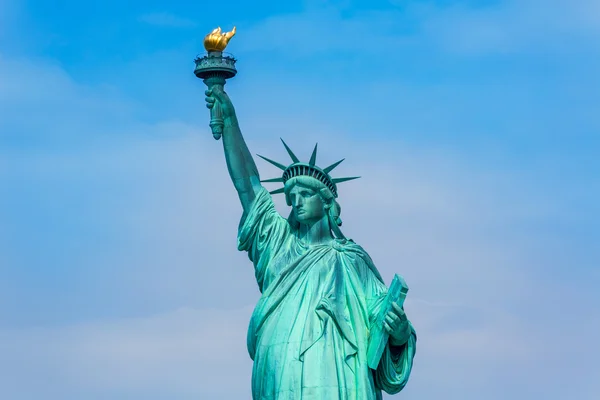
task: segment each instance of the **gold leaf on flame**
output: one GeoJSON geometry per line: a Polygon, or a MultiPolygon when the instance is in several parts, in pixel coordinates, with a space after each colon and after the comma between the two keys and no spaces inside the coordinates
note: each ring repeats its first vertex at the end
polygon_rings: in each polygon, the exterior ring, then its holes
{"type": "Polygon", "coordinates": [[[233,31],[222,33],[220,26],[212,31],[212,32],[205,36],[204,41],[204,46],[207,51],[223,51],[226,47],[230,39],[235,35],[236,31],[235,25],[232,30],[233,31]]]}

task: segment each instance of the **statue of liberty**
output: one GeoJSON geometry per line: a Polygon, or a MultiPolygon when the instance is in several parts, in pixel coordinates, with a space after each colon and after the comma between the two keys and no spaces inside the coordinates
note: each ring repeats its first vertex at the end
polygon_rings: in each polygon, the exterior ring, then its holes
{"type": "Polygon", "coordinates": [[[248,352],[253,361],[252,394],[254,400],[374,400],[382,398],[382,391],[391,394],[399,393],[407,383],[412,367],[416,346],[416,335],[401,306],[408,287],[397,275],[388,290],[370,257],[361,247],[345,237],[341,231],[340,206],[337,200],[337,183],[357,178],[332,178],[329,174],[342,160],[322,169],[316,163],[317,149],[316,145],[308,163],[302,163],[289,147],[282,141],[293,163],[288,166],[260,156],[283,171],[282,177],[261,181],[254,161],[242,135],[233,105],[223,88],[226,79],[236,76],[235,59],[222,53],[235,32],[235,28],[230,32],[222,32],[218,27],[205,37],[204,44],[208,54],[196,60],[195,74],[207,84],[206,105],[211,111],[211,129],[216,140],[222,137],[227,167],[243,209],[238,231],[238,250],[247,252],[254,266],[257,284],[262,295],[251,317],[247,337],[248,352]],[[276,211],[270,194],[283,193],[291,211],[287,219],[276,211]],[[282,188],[269,192],[262,186],[261,182],[282,182],[282,188]]]}
{"type": "Polygon", "coordinates": [[[284,176],[266,181],[283,183],[283,187],[270,193],[262,186],[257,168],[242,135],[233,105],[222,86],[216,85],[206,92],[207,108],[219,107],[223,120],[222,138],[227,167],[243,208],[238,234],[238,249],[246,252],[254,265],[256,281],[262,295],[251,317],[247,338],[248,352],[253,361],[252,394],[254,400],[373,400],[382,398],[382,391],[391,394],[399,393],[406,384],[411,371],[416,345],[416,335],[402,308],[395,302],[382,321],[377,319],[388,290],[367,252],[342,234],[340,216],[341,208],[337,200],[337,183],[355,178],[332,178],[329,174],[341,161],[325,168],[316,165],[316,146],[308,163],[302,163],[287,145],[283,143],[293,163],[289,167],[261,156],[282,170],[284,176]],[[390,335],[376,368],[370,368],[366,358],[370,334],[378,323],[390,335]],[[276,210],[270,194],[283,193],[291,211],[288,218],[284,218],[276,210]]]}

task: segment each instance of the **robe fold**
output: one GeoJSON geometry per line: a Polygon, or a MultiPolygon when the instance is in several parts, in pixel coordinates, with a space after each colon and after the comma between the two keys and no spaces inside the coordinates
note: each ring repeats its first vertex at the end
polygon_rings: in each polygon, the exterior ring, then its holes
{"type": "Polygon", "coordinates": [[[377,370],[371,370],[367,364],[369,329],[381,308],[387,289],[371,259],[363,249],[350,240],[336,239],[329,244],[307,246],[298,239],[298,233],[276,210],[269,194],[263,187],[240,222],[238,237],[238,249],[246,251],[255,268],[255,276],[262,295],[254,310],[248,329],[247,345],[250,356],[253,361],[252,392],[253,400],[381,400],[381,390],[391,394],[399,392],[405,385],[409,377],[416,346],[416,334],[411,324],[412,333],[407,343],[400,347],[386,346],[377,370]]]}

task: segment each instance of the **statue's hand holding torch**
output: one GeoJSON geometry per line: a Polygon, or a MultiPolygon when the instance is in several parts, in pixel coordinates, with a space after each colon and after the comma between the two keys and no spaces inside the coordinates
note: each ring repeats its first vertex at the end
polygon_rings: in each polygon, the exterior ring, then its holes
{"type": "Polygon", "coordinates": [[[225,119],[233,117],[234,113],[233,105],[224,91],[224,87],[226,80],[236,75],[237,71],[235,67],[236,60],[231,56],[222,53],[231,38],[236,32],[235,26],[231,32],[222,33],[220,28],[215,29],[204,38],[204,46],[207,51],[206,56],[195,58],[196,67],[194,72],[196,76],[202,79],[209,89],[206,92],[206,105],[210,110],[211,119],[210,125],[214,138],[218,140],[222,136],[225,119]]]}
{"type": "Polygon", "coordinates": [[[206,96],[206,105],[210,110],[210,121],[209,125],[215,139],[218,140],[221,136],[223,132],[224,124],[223,107],[220,102],[215,101],[215,97],[212,97],[213,91],[217,91],[223,86],[213,86],[209,88],[211,89],[205,91],[206,96]]]}
{"type": "Polygon", "coordinates": [[[215,85],[210,89],[205,91],[205,95],[206,107],[211,110],[211,121],[210,125],[214,132],[213,123],[220,123],[222,128],[224,120],[229,119],[235,116],[235,111],[232,103],[229,97],[221,85],[215,85]]]}

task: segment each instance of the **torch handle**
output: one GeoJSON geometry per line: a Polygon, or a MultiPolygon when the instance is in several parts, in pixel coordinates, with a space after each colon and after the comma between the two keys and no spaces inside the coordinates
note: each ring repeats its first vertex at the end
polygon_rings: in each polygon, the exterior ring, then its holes
{"type": "MultiPolygon", "coordinates": [[[[210,110],[210,117],[211,117],[209,125],[211,128],[212,133],[215,140],[219,140],[223,134],[224,121],[220,104],[218,101],[215,101],[214,106],[210,110]]],[[[216,87],[218,87],[222,90],[225,83],[225,78],[214,76],[216,77],[212,77],[204,79],[204,82],[207,86],[209,90],[211,90],[216,87]]]]}

